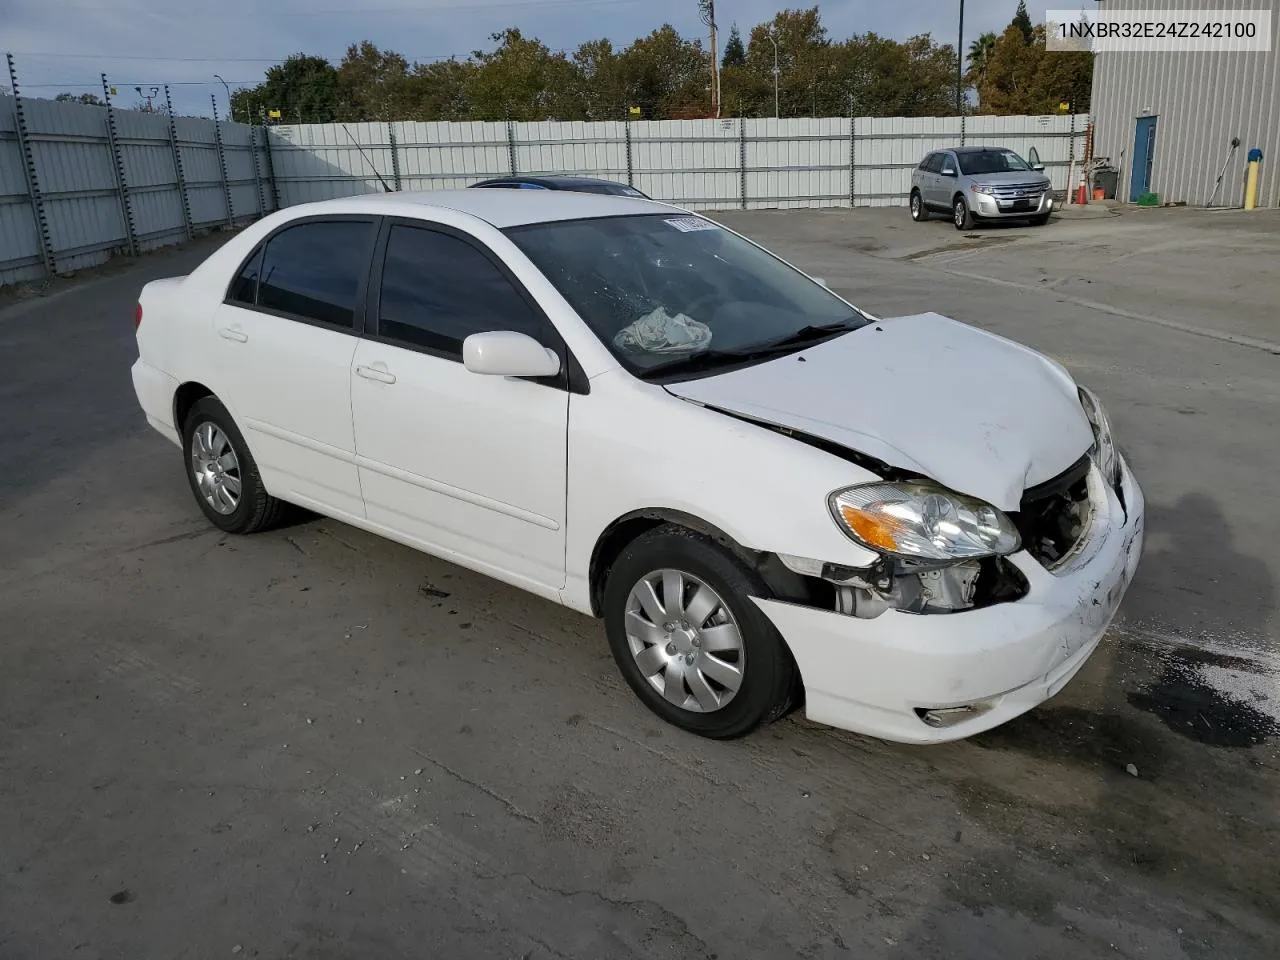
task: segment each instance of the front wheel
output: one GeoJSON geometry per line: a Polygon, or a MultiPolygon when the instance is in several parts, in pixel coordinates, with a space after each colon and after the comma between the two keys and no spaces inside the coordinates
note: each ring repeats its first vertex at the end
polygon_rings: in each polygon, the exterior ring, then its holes
{"type": "Polygon", "coordinates": [[[963,197],[957,197],[954,202],[953,211],[953,218],[954,224],[957,230],[968,230],[973,228],[976,221],[965,200],[963,197]]]}
{"type": "Polygon", "coordinates": [[[921,193],[917,190],[913,190],[910,195],[910,214],[913,221],[919,222],[923,222],[929,219],[929,214],[923,204],[921,193]]]}
{"type": "Polygon", "coordinates": [[[1050,213],[1045,213],[1031,218],[1030,222],[1032,226],[1044,226],[1048,221],[1050,217],[1050,213]]]}
{"type": "Polygon", "coordinates": [[[738,737],[787,713],[796,684],[796,669],[784,640],[750,596],[768,596],[767,588],[747,565],[708,538],[675,526],[663,526],[642,535],[623,551],[608,574],[603,602],[606,630],[613,655],[627,683],[647,707],[663,719],[690,732],[717,740],[738,737]]]}

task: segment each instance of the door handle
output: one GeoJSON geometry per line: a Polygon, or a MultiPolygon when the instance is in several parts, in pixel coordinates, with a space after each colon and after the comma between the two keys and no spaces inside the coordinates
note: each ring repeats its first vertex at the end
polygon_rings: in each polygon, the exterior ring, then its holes
{"type": "Polygon", "coordinates": [[[384,363],[378,362],[371,366],[360,365],[356,367],[356,373],[363,378],[387,384],[394,384],[396,381],[396,376],[387,370],[384,363]]]}
{"type": "Polygon", "coordinates": [[[243,332],[239,326],[221,327],[217,330],[219,336],[225,339],[241,343],[247,342],[248,336],[243,332]]]}

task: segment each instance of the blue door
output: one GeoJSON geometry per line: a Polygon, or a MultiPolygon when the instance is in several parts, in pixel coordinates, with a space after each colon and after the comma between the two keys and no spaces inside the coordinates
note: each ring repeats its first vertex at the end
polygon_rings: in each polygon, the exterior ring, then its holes
{"type": "Polygon", "coordinates": [[[1130,202],[1136,202],[1140,195],[1150,191],[1152,166],[1154,158],[1154,151],[1157,116],[1145,116],[1137,118],[1131,177],[1130,202]]]}

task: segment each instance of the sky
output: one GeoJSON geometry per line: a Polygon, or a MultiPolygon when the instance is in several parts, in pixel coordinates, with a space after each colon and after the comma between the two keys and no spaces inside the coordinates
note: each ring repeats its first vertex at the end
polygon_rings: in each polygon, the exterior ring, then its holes
{"type": "MultiPolygon", "coordinates": [[[[366,39],[416,61],[467,55],[475,49],[492,49],[491,34],[512,25],[556,49],[570,49],[587,40],[608,37],[618,48],[668,22],[687,38],[705,34],[694,0],[300,0],[0,0],[0,41],[15,58],[22,95],[49,98],[62,91],[101,93],[100,73],[107,72],[121,106],[131,106],[139,98],[135,90],[170,83],[176,112],[209,116],[216,95],[220,116],[227,113],[227,95],[217,73],[233,88],[257,84],[270,64],[298,51],[340,60],[348,44],[366,39]]],[[[926,32],[943,42],[955,42],[960,0],[818,0],[823,22],[833,40],[868,31],[899,39],[926,32]]],[[[717,0],[717,21],[724,34],[735,21],[745,36],[754,25],[770,20],[778,8],[808,8],[814,0],[717,0]]],[[[1017,0],[965,0],[964,46],[983,31],[1001,32],[1013,15],[1017,0]]],[[[1027,6],[1035,23],[1043,20],[1045,7],[1076,6],[1081,0],[1030,0],[1027,6]]]]}

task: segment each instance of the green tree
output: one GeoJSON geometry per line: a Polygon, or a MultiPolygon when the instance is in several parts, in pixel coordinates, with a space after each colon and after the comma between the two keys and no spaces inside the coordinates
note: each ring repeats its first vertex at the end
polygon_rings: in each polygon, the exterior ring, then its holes
{"type": "Polygon", "coordinates": [[[325,58],[298,53],[267,69],[264,82],[255,87],[238,89],[232,93],[232,119],[247,123],[260,122],[265,111],[280,110],[282,122],[329,122],[336,119],[339,101],[337,71],[325,58]]]}
{"type": "Polygon", "coordinates": [[[1025,0],[1019,0],[1011,25],[1016,27],[1022,35],[1024,42],[1031,43],[1033,39],[1033,24],[1027,10],[1025,0]]]}
{"type": "Polygon", "coordinates": [[[68,92],[63,92],[56,95],[54,99],[59,102],[74,102],[88,105],[103,106],[105,105],[104,101],[96,95],[92,93],[75,94],[68,92]]]}
{"type": "Polygon", "coordinates": [[[412,99],[409,81],[410,65],[403,56],[390,50],[384,51],[368,40],[350,46],[337,69],[339,119],[350,121],[385,121],[403,119],[407,116],[412,99]]]}
{"type": "Polygon", "coordinates": [[[731,27],[725,46],[721,65],[723,69],[746,66],[746,49],[739,29],[735,22],[731,27]]]}
{"type": "Polygon", "coordinates": [[[460,121],[469,119],[472,115],[470,88],[477,66],[471,61],[462,61],[453,58],[427,64],[418,63],[413,66],[411,74],[406,79],[406,115],[396,119],[409,119],[425,121],[460,121]]]}
{"type": "Polygon", "coordinates": [[[852,37],[838,46],[836,52],[840,65],[839,74],[843,79],[859,113],[874,116],[932,116],[949,115],[954,113],[956,61],[955,47],[945,44],[936,44],[929,35],[919,35],[900,42],[871,33],[852,37]]]}
{"type": "Polygon", "coordinates": [[[601,39],[582,43],[571,57],[576,73],[574,80],[577,87],[575,95],[580,101],[584,119],[595,121],[624,119],[630,106],[628,89],[622,59],[609,40],[601,39]]]}
{"type": "Polygon", "coordinates": [[[579,89],[575,68],[563,54],[553,53],[539,40],[524,37],[519,29],[511,28],[490,38],[499,44],[493,52],[476,51],[473,56],[476,66],[469,83],[469,95],[473,117],[482,120],[499,120],[538,121],[550,119],[584,119],[583,106],[572,96],[579,89]]]}
{"type": "Polygon", "coordinates": [[[1044,43],[1045,25],[1034,26],[1031,43],[1025,42],[1018,27],[1011,23],[994,47],[979,91],[979,101],[983,113],[1002,115],[1045,114],[1058,112],[1060,102],[1069,102],[1074,111],[1087,111],[1090,102],[1092,75],[1092,53],[1048,51],[1044,43]]]}
{"type": "Polygon", "coordinates": [[[668,23],[644,37],[637,39],[621,55],[621,70],[630,103],[639,107],[645,119],[660,119],[677,114],[708,113],[710,103],[710,64],[699,40],[687,41],[668,23]]]}

